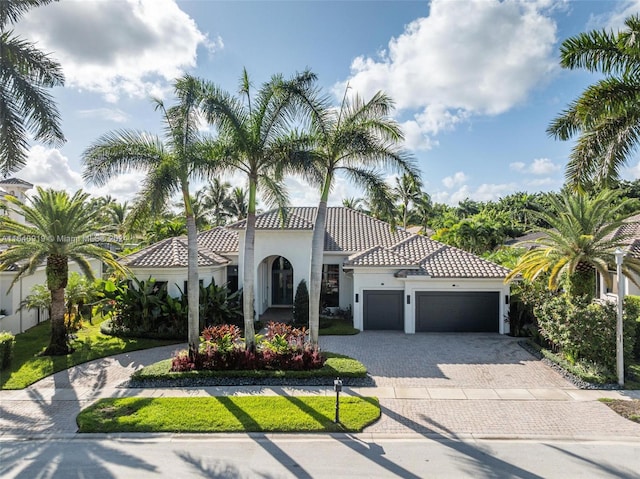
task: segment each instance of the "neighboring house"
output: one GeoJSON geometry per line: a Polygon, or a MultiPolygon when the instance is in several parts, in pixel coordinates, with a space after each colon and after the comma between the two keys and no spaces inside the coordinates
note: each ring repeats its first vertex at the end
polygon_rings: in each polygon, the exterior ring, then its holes
{"type": "MultiPolygon", "coordinates": [[[[401,330],[409,334],[422,331],[476,332],[481,331],[508,333],[509,285],[504,284],[507,269],[461,250],[406,231],[392,230],[389,224],[348,208],[333,207],[328,209],[325,239],[322,298],[323,308],[352,308],[354,326],[361,330],[401,330]]],[[[267,308],[292,306],[297,284],[303,279],[309,282],[311,241],[316,209],[312,207],[293,207],[288,209],[286,223],[282,224],[276,210],[257,215],[256,224],[255,253],[255,311],[261,315],[267,308]]],[[[212,229],[198,234],[199,254],[198,262],[200,281],[207,286],[213,279],[218,285],[227,282],[232,290],[242,284],[245,220],[226,226],[212,229]]],[[[139,279],[145,280],[151,277],[167,283],[169,294],[178,296],[178,288],[185,292],[187,273],[187,241],[185,236],[161,241],[130,255],[123,261],[139,279]]]]}
{"type": "MultiPolygon", "coordinates": [[[[626,254],[636,259],[640,260],[640,213],[624,220],[624,224],[608,237],[622,239],[622,245],[621,247],[626,254]]],[[[597,296],[603,299],[616,299],[618,292],[617,275],[615,269],[615,265],[611,265],[614,269],[608,273],[611,281],[611,287],[607,287],[605,279],[599,273],[597,279],[597,296]]],[[[625,295],[640,295],[640,289],[635,283],[625,276],[623,276],[623,290],[625,295]]],[[[640,283],[640,278],[635,278],[636,282],[640,283]]]]}
{"type": "Polygon", "coordinates": [[[16,178],[10,178],[6,179],[0,180],[0,203],[5,215],[19,222],[24,222],[24,217],[9,208],[5,199],[6,194],[16,197],[19,201],[25,201],[26,197],[26,192],[34,186],[34,185],[26,181],[16,178]]]}
{"type": "MultiPolygon", "coordinates": [[[[17,271],[17,266],[8,269],[0,272],[0,331],[8,331],[16,334],[24,331],[47,319],[49,313],[45,310],[29,310],[19,308],[22,302],[31,292],[33,287],[38,284],[46,284],[46,276],[44,264],[31,275],[24,276],[11,287],[17,271]]],[[[6,195],[14,196],[23,202],[27,197],[25,193],[35,185],[17,178],[0,179],[0,204],[4,210],[4,214],[20,222],[24,222],[24,217],[7,207],[6,195]]],[[[88,260],[97,276],[102,273],[102,264],[96,260],[88,260]]],[[[70,271],[80,272],[78,266],[71,261],[68,267],[70,271]]],[[[0,250],[5,248],[0,237],[0,250]]]]}

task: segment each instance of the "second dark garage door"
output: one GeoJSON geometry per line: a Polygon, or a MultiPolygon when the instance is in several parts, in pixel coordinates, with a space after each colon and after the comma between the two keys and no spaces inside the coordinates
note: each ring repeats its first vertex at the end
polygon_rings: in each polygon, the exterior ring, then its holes
{"type": "Polygon", "coordinates": [[[499,332],[499,302],[500,296],[499,292],[416,292],[416,332],[499,332]]]}
{"type": "Polygon", "coordinates": [[[365,290],[363,293],[363,326],[364,330],[404,330],[404,307],[403,298],[404,292],[401,290],[365,290]]]}

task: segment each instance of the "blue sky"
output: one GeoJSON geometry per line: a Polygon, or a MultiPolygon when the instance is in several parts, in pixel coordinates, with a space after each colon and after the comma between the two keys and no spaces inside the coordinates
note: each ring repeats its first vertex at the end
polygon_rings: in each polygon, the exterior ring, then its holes
{"type": "MultiPolygon", "coordinates": [[[[549,122],[596,77],[582,71],[563,71],[558,65],[558,48],[564,38],[595,28],[619,28],[626,16],[640,12],[640,1],[493,0],[361,1],[64,0],[29,12],[15,29],[60,61],[67,79],[66,86],[52,91],[60,107],[67,143],[56,149],[34,143],[27,167],[15,175],[39,185],[74,190],[82,187],[95,194],[109,194],[121,200],[133,198],[140,182],[140,173],[126,174],[100,189],[82,184],[80,156],[83,150],[105,132],[125,128],[161,133],[160,117],[148,99],[153,95],[171,101],[171,80],[186,72],[210,80],[235,93],[244,66],[257,86],[277,72],[289,76],[308,67],[316,73],[325,90],[339,96],[347,83],[365,99],[384,89],[396,102],[395,118],[403,125],[407,145],[421,168],[425,189],[436,201],[453,204],[465,198],[487,201],[517,191],[542,191],[558,189],[563,183],[564,166],[573,143],[553,141],[544,133],[549,122]]],[[[299,180],[291,179],[287,182],[294,205],[314,205],[318,195],[299,180]]],[[[340,179],[333,194],[332,204],[340,204],[343,197],[362,196],[362,192],[340,179]]],[[[628,179],[640,178],[640,164],[634,156],[623,174],[628,179]]],[[[241,178],[226,178],[239,186],[241,178]]]]}

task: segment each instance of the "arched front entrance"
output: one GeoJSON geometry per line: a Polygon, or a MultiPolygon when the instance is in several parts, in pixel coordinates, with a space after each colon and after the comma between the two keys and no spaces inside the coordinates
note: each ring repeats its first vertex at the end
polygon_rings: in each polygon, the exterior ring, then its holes
{"type": "Polygon", "coordinates": [[[289,306],[293,305],[293,269],[291,263],[285,258],[279,255],[273,262],[271,269],[271,275],[272,293],[271,304],[274,306],[289,306]]]}

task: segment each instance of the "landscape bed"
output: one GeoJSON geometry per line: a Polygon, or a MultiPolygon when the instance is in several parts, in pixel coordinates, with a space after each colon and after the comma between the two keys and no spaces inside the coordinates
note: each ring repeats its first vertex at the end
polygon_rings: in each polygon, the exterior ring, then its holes
{"type": "Polygon", "coordinates": [[[315,385],[322,386],[333,385],[333,380],[338,377],[342,378],[344,386],[370,386],[374,384],[372,378],[367,375],[366,367],[360,362],[347,356],[329,352],[322,352],[326,359],[322,368],[309,370],[208,370],[181,372],[170,372],[171,358],[153,364],[136,371],[127,384],[128,387],[184,387],[234,385],[315,385]]]}

